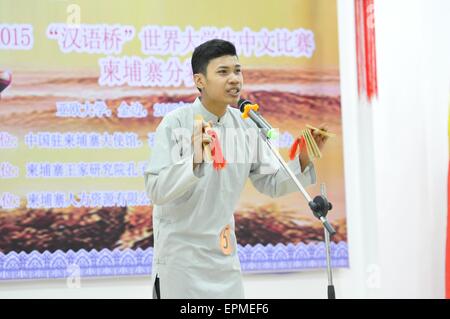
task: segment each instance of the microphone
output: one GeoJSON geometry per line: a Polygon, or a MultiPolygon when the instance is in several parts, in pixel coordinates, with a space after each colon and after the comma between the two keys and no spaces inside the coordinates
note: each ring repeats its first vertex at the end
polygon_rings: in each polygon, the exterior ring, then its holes
{"type": "Polygon", "coordinates": [[[257,126],[257,127],[261,129],[265,136],[269,139],[275,139],[278,137],[277,130],[271,127],[271,126],[262,116],[258,111],[260,105],[252,103],[248,100],[244,99],[239,99],[238,106],[242,114],[242,118],[250,118],[257,126]]]}

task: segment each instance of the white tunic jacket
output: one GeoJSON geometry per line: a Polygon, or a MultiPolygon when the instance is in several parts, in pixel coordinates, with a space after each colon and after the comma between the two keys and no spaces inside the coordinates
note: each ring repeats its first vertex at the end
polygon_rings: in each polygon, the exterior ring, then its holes
{"type": "MultiPolygon", "coordinates": [[[[155,143],[148,166],[145,172],[145,183],[146,191],[153,205],[154,252],[152,270],[152,284],[159,276],[161,298],[244,298],[240,264],[237,252],[237,241],[235,236],[234,211],[248,176],[257,190],[272,197],[278,197],[297,190],[295,185],[284,171],[260,136],[247,134],[256,131],[256,125],[249,119],[243,120],[238,109],[228,106],[226,113],[220,118],[208,111],[198,97],[192,105],[174,110],[165,116],[156,130],[155,143]],[[228,162],[223,170],[215,170],[211,163],[201,163],[194,171],[191,138],[194,122],[194,117],[199,113],[206,121],[212,121],[214,130],[219,136],[225,158],[228,162]]],[[[314,168],[311,162],[302,173],[298,157],[287,163],[304,187],[315,183],[316,177],[314,168]]]]}

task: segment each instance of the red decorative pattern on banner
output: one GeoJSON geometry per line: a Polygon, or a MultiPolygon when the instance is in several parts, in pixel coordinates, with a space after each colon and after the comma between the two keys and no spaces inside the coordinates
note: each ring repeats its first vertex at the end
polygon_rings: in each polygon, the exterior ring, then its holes
{"type": "Polygon", "coordinates": [[[355,19],[356,41],[357,76],[358,78],[358,89],[359,97],[372,101],[378,94],[376,62],[375,28],[374,11],[374,0],[355,0],[355,19]]]}

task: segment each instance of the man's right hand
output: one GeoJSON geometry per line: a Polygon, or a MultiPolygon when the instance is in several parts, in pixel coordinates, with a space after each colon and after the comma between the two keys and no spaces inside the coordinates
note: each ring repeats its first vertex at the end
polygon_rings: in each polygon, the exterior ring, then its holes
{"type": "Polygon", "coordinates": [[[197,165],[199,165],[204,162],[206,155],[205,153],[210,153],[210,144],[212,141],[211,137],[205,133],[205,128],[212,125],[210,122],[208,123],[203,120],[194,119],[194,129],[192,137],[193,149],[194,149],[193,166],[194,170],[197,165]]]}

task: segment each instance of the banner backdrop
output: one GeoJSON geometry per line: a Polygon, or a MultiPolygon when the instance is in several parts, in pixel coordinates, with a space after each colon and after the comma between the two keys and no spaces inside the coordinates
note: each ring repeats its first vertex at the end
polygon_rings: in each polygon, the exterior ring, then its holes
{"type": "MultiPolygon", "coordinates": [[[[315,161],[318,184],[307,189],[314,195],[320,194],[320,183],[326,183],[328,196],[334,207],[328,216],[337,231],[332,243],[332,260],[335,267],[348,267],[338,54],[337,16],[336,3],[330,0],[226,1],[105,1],[78,0],[75,5],[65,1],[0,0],[0,279],[19,279],[88,276],[113,276],[149,274],[151,270],[153,237],[151,200],[145,195],[143,171],[154,145],[154,131],[165,114],[194,100],[198,93],[193,85],[190,57],[196,45],[212,38],[228,39],[237,46],[245,81],[243,96],[260,103],[262,113],[273,126],[280,129],[279,147],[283,156],[287,159],[290,146],[306,124],[317,126],[324,122],[336,136],[327,142],[322,159],[315,161]]],[[[248,181],[235,212],[239,254],[244,272],[277,272],[326,267],[322,225],[313,216],[301,194],[292,194],[276,199],[259,194],[248,181]]]]}

